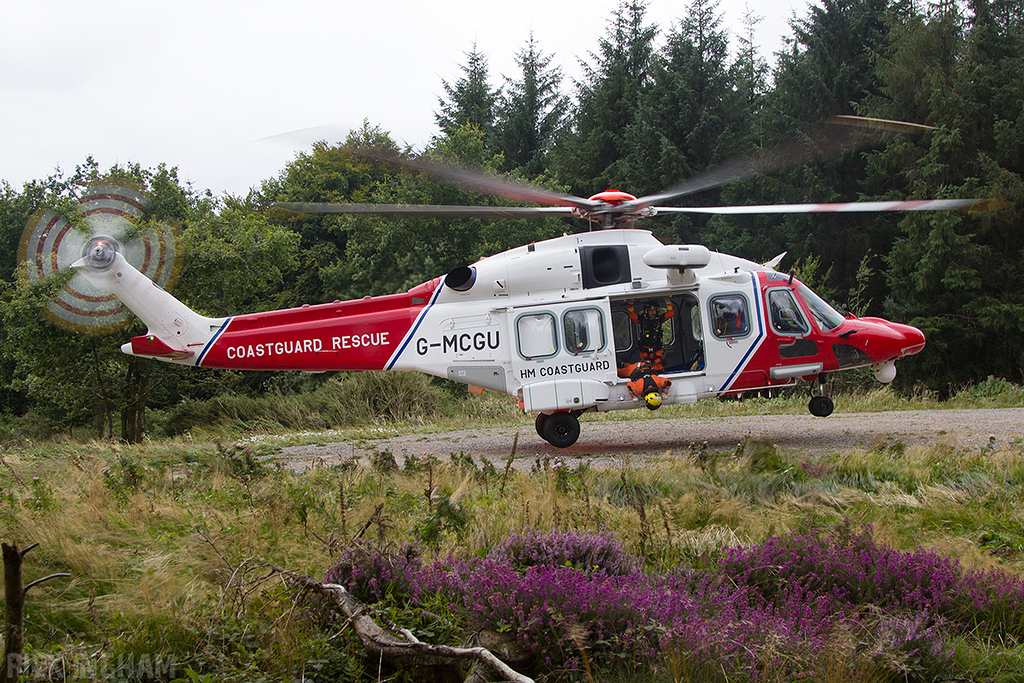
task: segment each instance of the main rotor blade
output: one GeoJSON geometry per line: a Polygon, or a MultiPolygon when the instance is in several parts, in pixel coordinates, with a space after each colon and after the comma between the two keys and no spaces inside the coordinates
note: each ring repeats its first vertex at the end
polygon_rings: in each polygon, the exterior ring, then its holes
{"type": "Polygon", "coordinates": [[[707,172],[688,179],[660,193],[641,197],[619,206],[623,212],[649,206],[657,206],[682,196],[715,187],[758,174],[764,174],[798,166],[834,156],[841,152],[861,149],[877,142],[884,133],[898,132],[912,134],[923,132],[930,128],[902,122],[851,116],[836,116],[825,120],[808,131],[803,139],[789,141],[739,158],[707,172]]]}
{"type": "Polygon", "coordinates": [[[532,218],[540,216],[565,215],[573,215],[574,208],[568,207],[503,207],[440,205],[397,205],[360,203],[276,202],[272,207],[296,213],[311,214],[359,214],[470,218],[532,218]]]}
{"type": "Polygon", "coordinates": [[[364,158],[383,163],[392,163],[410,170],[417,171],[482,193],[517,201],[576,208],[586,212],[602,207],[604,203],[569,195],[560,194],[527,183],[485,175],[478,169],[456,166],[443,165],[422,159],[411,159],[390,155],[366,153],[364,158]]]}
{"type": "Polygon", "coordinates": [[[842,125],[865,129],[873,129],[899,133],[917,134],[932,130],[939,130],[935,127],[921,124],[877,118],[846,115],[835,115],[825,120],[829,124],[842,125]]]}
{"type": "Polygon", "coordinates": [[[702,207],[656,207],[656,214],[667,213],[694,213],[727,215],[754,214],[817,213],[838,212],[876,212],[941,210],[962,209],[990,201],[986,199],[962,199],[893,201],[878,201],[810,204],[769,205],[702,207]]]}

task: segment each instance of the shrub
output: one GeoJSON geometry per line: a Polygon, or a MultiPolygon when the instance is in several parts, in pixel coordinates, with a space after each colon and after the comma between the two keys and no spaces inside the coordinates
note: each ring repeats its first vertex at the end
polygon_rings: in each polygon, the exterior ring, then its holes
{"type": "Polygon", "coordinates": [[[341,426],[371,423],[377,420],[401,421],[416,418],[433,419],[452,403],[444,390],[432,384],[427,376],[417,373],[393,372],[354,372],[338,374],[312,391],[286,394],[272,393],[260,396],[222,395],[205,401],[184,400],[168,410],[162,421],[163,429],[169,434],[180,434],[199,427],[247,425],[251,428],[272,429],[320,430],[341,426]]]}
{"type": "Polygon", "coordinates": [[[416,524],[416,532],[418,540],[429,546],[435,546],[439,544],[443,536],[447,533],[453,533],[460,535],[464,532],[470,521],[470,514],[459,500],[453,501],[447,492],[438,492],[431,496],[431,505],[428,515],[416,524]]]}
{"type": "Polygon", "coordinates": [[[738,583],[755,587],[770,599],[796,589],[829,595],[854,607],[874,606],[881,609],[931,615],[932,619],[946,621],[960,629],[974,627],[989,621],[997,615],[1000,623],[1024,624],[1024,582],[999,572],[969,572],[962,570],[957,562],[921,548],[911,552],[894,550],[874,543],[869,525],[855,533],[847,523],[830,532],[808,525],[788,536],[773,538],[761,546],[730,550],[718,565],[723,575],[738,583]]]}
{"type": "Polygon", "coordinates": [[[1019,406],[1024,400],[1024,387],[1010,382],[1002,378],[990,375],[980,383],[968,386],[956,392],[953,398],[953,402],[985,406],[1019,406]]]}
{"type": "Polygon", "coordinates": [[[492,548],[486,557],[491,563],[504,564],[521,571],[533,567],[570,567],[593,573],[613,575],[626,575],[635,571],[638,565],[637,559],[627,553],[616,535],[609,532],[593,534],[581,534],[573,530],[542,533],[532,528],[512,535],[492,548]]]}
{"type": "Polygon", "coordinates": [[[838,671],[864,671],[874,678],[925,681],[948,676],[953,666],[951,636],[973,629],[1014,632],[1024,620],[1024,583],[997,572],[963,572],[956,563],[927,551],[902,552],[876,545],[867,526],[857,531],[845,524],[832,532],[809,526],[759,546],[730,550],[715,569],[664,573],[644,572],[612,533],[588,535],[572,531],[541,533],[530,528],[498,544],[483,558],[452,556],[424,567],[415,548],[360,543],[348,548],[326,579],[344,584],[359,598],[430,610],[439,605],[464,622],[463,628],[497,639],[525,665],[548,671],[556,669],[578,670],[592,663],[609,669],[643,667],[660,660],[677,680],[785,681],[830,678],[838,671]]]}
{"type": "Polygon", "coordinates": [[[362,602],[373,603],[388,599],[403,603],[416,591],[417,574],[422,567],[418,546],[405,544],[399,548],[386,544],[357,540],[342,551],[339,558],[325,573],[324,582],[341,584],[362,602]]]}
{"type": "Polygon", "coordinates": [[[340,381],[326,385],[338,401],[339,409],[349,423],[370,422],[380,418],[396,421],[401,421],[416,417],[429,418],[438,415],[450,401],[443,389],[432,384],[429,377],[419,373],[395,372],[360,372],[341,375],[340,381]]]}

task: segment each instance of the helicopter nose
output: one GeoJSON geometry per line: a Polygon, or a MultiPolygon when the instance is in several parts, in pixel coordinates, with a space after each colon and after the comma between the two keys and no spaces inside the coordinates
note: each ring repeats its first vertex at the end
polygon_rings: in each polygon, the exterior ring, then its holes
{"type": "Polygon", "coordinates": [[[919,353],[924,347],[926,343],[925,336],[921,330],[913,326],[897,323],[890,323],[894,331],[902,335],[903,339],[901,351],[899,358],[919,353]]]}
{"type": "Polygon", "coordinates": [[[855,344],[876,363],[894,360],[918,353],[924,348],[926,342],[923,332],[915,327],[878,318],[858,318],[850,331],[851,343],[855,344]]]}

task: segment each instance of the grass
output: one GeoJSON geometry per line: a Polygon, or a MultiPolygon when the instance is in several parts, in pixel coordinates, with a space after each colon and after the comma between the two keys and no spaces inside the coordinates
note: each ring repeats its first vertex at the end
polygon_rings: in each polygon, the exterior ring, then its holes
{"type": "MultiPolygon", "coordinates": [[[[26,654],[40,680],[56,680],[60,672],[73,672],[82,680],[165,680],[193,673],[213,681],[308,680],[377,680],[376,664],[362,660],[360,643],[338,625],[324,629],[268,565],[274,564],[319,577],[359,537],[396,545],[418,541],[428,561],[453,554],[474,558],[522,529],[612,532],[652,571],[708,571],[728,549],[756,545],[810,523],[828,527],[870,524],[875,541],[896,549],[931,548],[966,568],[1024,574],[1024,447],[1018,443],[963,451],[942,444],[923,448],[893,444],[822,455],[777,450],[770,444],[751,440],[726,453],[697,448],[667,453],[656,463],[601,471],[540,463],[533,472],[501,471],[472,460],[471,443],[451,445],[456,457],[412,463],[398,471],[383,453],[366,469],[345,464],[293,474],[264,459],[282,445],[469,426],[485,426],[509,418],[529,423],[530,417],[511,413],[504,397],[485,397],[471,418],[446,417],[431,423],[419,416],[398,423],[376,417],[333,431],[288,432],[267,426],[257,437],[239,428],[192,429],[188,434],[129,446],[64,438],[6,443],[0,463],[0,526],[5,543],[41,544],[26,556],[25,581],[61,571],[73,575],[34,587],[27,597],[26,654]]],[[[952,676],[963,680],[1010,681],[1024,676],[1024,647],[1016,638],[1020,625],[992,626],[956,634],[952,676]]],[[[905,401],[883,390],[836,402],[852,411],[1015,404],[1015,387],[985,388],[942,405],[927,396],[905,401]]],[[[453,645],[471,635],[443,606],[407,612],[392,604],[381,617],[453,645]]],[[[701,417],[806,410],[803,397],[741,402],[710,402],[663,411],[701,417]]],[[[643,680],[720,680],[690,660],[668,661],[643,673],[643,680]]],[[[835,681],[887,680],[869,666],[859,673],[833,662],[835,681]]],[[[582,673],[540,669],[532,674],[544,680],[586,680],[582,673]]],[[[626,681],[621,671],[604,670],[597,679],[626,681]]]]}

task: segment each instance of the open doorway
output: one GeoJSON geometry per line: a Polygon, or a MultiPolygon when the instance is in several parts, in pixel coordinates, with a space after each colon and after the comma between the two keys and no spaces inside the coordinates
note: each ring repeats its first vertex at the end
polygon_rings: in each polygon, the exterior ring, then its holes
{"type": "Polygon", "coordinates": [[[704,367],[703,327],[697,298],[691,294],[682,294],[669,297],[641,297],[611,301],[612,324],[617,366],[621,368],[631,366],[641,361],[641,341],[642,332],[637,318],[642,315],[649,315],[661,321],[657,327],[660,332],[662,353],[660,359],[664,374],[694,372],[702,371],[704,367]],[[647,313],[652,306],[655,313],[647,313]]]}

